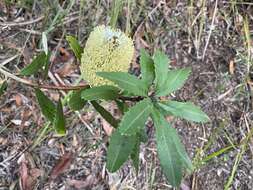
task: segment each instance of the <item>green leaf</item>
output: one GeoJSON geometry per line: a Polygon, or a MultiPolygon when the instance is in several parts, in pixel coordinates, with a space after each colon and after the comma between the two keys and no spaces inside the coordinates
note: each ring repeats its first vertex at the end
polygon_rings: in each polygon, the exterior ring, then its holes
{"type": "Polygon", "coordinates": [[[83,52],[83,49],[80,45],[76,38],[72,36],[67,36],[67,38],[66,38],[70,46],[76,57],[76,59],[77,57],[80,62],[81,60],[81,56],[83,52]]]}
{"type": "Polygon", "coordinates": [[[156,95],[159,96],[164,96],[169,94],[175,91],[176,90],[180,89],[184,84],[186,80],[190,74],[191,70],[188,68],[183,68],[185,69],[172,70],[168,72],[165,83],[157,89],[156,90],[156,95]]]}
{"type": "Polygon", "coordinates": [[[141,141],[140,140],[140,136],[139,138],[137,135],[136,140],[134,147],[130,156],[133,163],[133,165],[136,171],[137,174],[139,170],[139,159],[140,149],[140,145],[141,141]]]}
{"type": "Polygon", "coordinates": [[[70,96],[68,103],[69,107],[73,110],[75,111],[80,110],[82,109],[87,102],[88,101],[86,101],[81,98],[81,94],[84,90],[85,89],[80,89],[82,90],[75,91],[74,90],[70,96]]]}
{"type": "Polygon", "coordinates": [[[63,136],[66,134],[65,124],[66,126],[66,124],[64,115],[63,110],[62,104],[60,99],[57,104],[56,114],[55,119],[53,123],[55,129],[58,135],[63,136]]]}
{"type": "Polygon", "coordinates": [[[154,54],[154,59],[153,57],[155,69],[155,85],[157,91],[163,87],[167,77],[169,61],[168,57],[164,53],[160,51],[156,51],[154,54]]]}
{"type": "Polygon", "coordinates": [[[40,53],[37,57],[33,59],[32,63],[27,66],[21,70],[20,74],[23,75],[28,76],[26,75],[31,75],[37,73],[44,65],[47,60],[47,54],[46,56],[45,52],[41,52],[43,53],[40,53]]]}
{"type": "Polygon", "coordinates": [[[141,67],[142,79],[147,86],[148,87],[152,84],[155,76],[154,69],[154,64],[153,60],[149,54],[144,50],[146,49],[141,49],[140,54],[140,63],[141,67]]]}
{"type": "Polygon", "coordinates": [[[95,101],[91,101],[91,103],[98,113],[110,124],[115,128],[119,127],[118,126],[118,122],[111,114],[95,101]]]}
{"type": "Polygon", "coordinates": [[[141,142],[144,143],[148,142],[148,136],[144,127],[138,134],[141,142]]]}
{"type": "Polygon", "coordinates": [[[170,139],[171,134],[169,135],[170,131],[168,130],[172,127],[166,125],[168,125],[169,124],[165,124],[159,113],[153,113],[153,119],[155,124],[156,130],[156,135],[157,147],[158,155],[162,169],[168,180],[172,186],[177,187],[180,185],[182,177],[182,164],[181,159],[177,156],[179,156],[177,152],[175,150],[174,144],[171,138],[170,139]]]}
{"type": "Polygon", "coordinates": [[[50,122],[53,122],[55,117],[55,113],[56,109],[54,104],[41,90],[37,89],[35,89],[35,93],[40,107],[43,114],[50,122]]]}
{"type": "Polygon", "coordinates": [[[8,85],[7,81],[4,81],[0,86],[0,96],[2,96],[6,90],[8,86],[8,85]]]}
{"type": "Polygon", "coordinates": [[[47,79],[45,78],[49,75],[48,74],[50,63],[51,52],[49,50],[46,56],[46,60],[44,64],[44,72],[43,70],[44,75],[44,79],[47,79]]]}
{"type": "Polygon", "coordinates": [[[151,112],[152,104],[150,100],[148,99],[144,99],[136,104],[136,105],[130,108],[128,112],[126,112],[122,119],[121,123],[119,125],[119,131],[122,133],[120,134],[129,135],[134,135],[138,132],[143,128],[144,128],[145,124],[146,121],[151,112]]]}
{"type": "Polygon", "coordinates": [[[123,101],[119,100],[115,100],[115,101],[117,105],[117,106],[121,112],[123,114],[128,111],[128,105],[123,101]]]}
{"type": "Polygon", "coordinates": [[[120,133],[117,129],[112,135],[110,139],[109,145],[107,153],[107,159],[106,166],[109,171],[110,172],[114,172],[116,171],[125,163],[132,152],[133,149],[136,143],[136,137],[134,136],[125,136],[121,134],[120,133]]]}
{"type": "Polygon", "coordinates": [[[97,75],[104,78],[109,80],[113,82],[119,86],[119,87],[128,92],[138,96],[147,96],[147,92],[148,90],[144,83],[136,77],[128,73],[120,72],[98,72],[97,75]]]}
{"type": "Polygon", "coordinates": [[[233,145],[231,145],[220,149],[219,150],[208,155],[204,157],[201,161],[203,163],[207,162],[214,158],[219,156],[228,151],[236,147],[233,145]]]}
{"type": "Polygon", "coordinates": [[[191,121],[200,122],[207,122],[210,120],[208,116],[197,106],[190,102],[184,102],[186,103],[174,101],[168,101],[166,102],[158,103],[159,106],[164,110],[175,116],[191,121]]]}
{"type": "Polygon", "coordinates": [[[99,86],[90,88],[83,91],[81,95],[82,99],[87,100],[98,100],[102,99],[107,100],[115,100],[118,96],[119,98],[119,89],[113,86],[105,85],[103,86],[99,86]]]}
{"type": "Polygon", "coordinates": [[[156,130],[156,136],[158,155],[163,171],[165,174],[168,180],[171,184],[172,186],[177,187],[180,185],[182,177],[182,169],[185,168],[189,169],[190,171],[194,170],[190,160],[187,155],[181,142],[177,134],[176,130],[169,125],[163,116],[158,110],[154,109],[153,108],[152,117],[152,118],[154,122],[156,130]]]}

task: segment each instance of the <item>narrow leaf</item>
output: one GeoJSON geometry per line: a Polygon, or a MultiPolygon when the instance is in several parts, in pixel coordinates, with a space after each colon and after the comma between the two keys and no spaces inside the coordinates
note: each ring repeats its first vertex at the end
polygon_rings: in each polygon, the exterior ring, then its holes
{"type": "Polygon", "coordinates": [[[113,3],[110,5],[112,5],[110,13],[110,26],[113,28],[117,28],[117,22],[119,19],[120,14],[123,8],[124,2],[125,1],[118,0],[114,0],[110,3],[113,3]]]}
{"type": "Polygon", "coordinates": [[[98,113],[110,124],[115,128],[117,128],[118,124],[118,122],[111,114],[95,101],[91,101],[91,103],[98,113]]]}
{"type": "Polygon", "coordinates": [[[37,57],[33,59],[32,63],[27,66],[21,70],[20,74],[23,75],[28,76],[26,75],[31,75],[37,73],[39,70],[40,69],[44,66],[44,64],[47,60],[47,54],[46,56],[45,52],[41,52],[43,53],[40,53],[37,57]]]}
{"type": "Polygon", "coordinates": [[[81,97],[82,95],[82,99],[87,100],[98,100],[102,99],[107,100],[115,100],[118,96],[119,98],[119,89],[113,86],[104,85],[104,86],[93,87],[85,90],[83,91],[82,92],[81,97]]]}
{"type": "Polygon", "coordinates": [[[4,81],[0,86],[0,96],[2,96],[6,90],[8,85],[7,81],[4,81]]]}
{"type": "Polygon", "coordinates": [[[63,110],[62,104],[60,99],[57,104],[56,114],[55,119],[53,124],[56,131],[58,135],[63,136],[66,134],[65,124],[66,126],[66,124],[64,115],[63,110]]]}
{"type": "Polygon", "coordinates": [[[176,130],[169,125],[163,116],[158,110],[154,109],[152,113],[152,117],[155,125],[156,131],[156,136],[158,155],[163,171],[165,174],[168,180],[174,187],[178,187],[180,185],[182,177],[182,168],[186,168],[192,171],[193,168],[191,162],[186,153],[182,144],[181,143],[176,131],[176,130]]]}
{"type": "Polygon", "coordinates": [[[149,54],[144,50],[146,49],[141,49],[140,54],[140,63],[141,67],[142,79],[147,86],[148,87],[152,84],[155,76],[154,69],[154,64],[153,60],[149,54]]]}
{"type": "Polygon", "coordinates": [[[132,152],[133,149],[136,143],[136,137],[134,136],[125,136],[121,134],[120,133],[117,129],[112,135],[110,139],[109,145],[107,153],[107,159],[106,166],[109,171],[110,172],[114,172],[118,170],[127,160],[132,152]]]}
{"type": "Polygon", "coordinates": [[[44,79],[46,79],[47,78],[50,65],[50,62],[51,52],[49,51],[46,56],[46,58],[44,64],[44,72],[43,70],[44,75],[44,79]]]}
{"type": "Polygon", "coordinates": [[[190,121],[201,122],[207,122],[210,120],[208,116],[197,106],[190,102],[184,102],[186,103],[174,101],[166,101],[168,102],[158,103],[158,104],[162,109],[176,116],[190,121]]]}
{"type": "Polygon", "coordinates": [[[67,38],[66,38],[70,46],[76,57],[76,59],[77,57],[79,61],[81,60],[81,56],[83,52],[83,49],[80,45],[76,38],[72,36],[67,36],[67,38]]]}
{"type": "Polygon", "coordinates": [[[208,155],[200,161],[203,162],[207,162],[214,158],[219,156],[228,151],[234,148],[234,146],[232,145],[225,147],[221,149],[219,149],[219,150],[208,155]]]}
{"type": "Polygon", "coordinates": [[[70,96],[68,103],[69,107],[73,110],[75,111],[80,110],[83,108],[87,101],[82,99],[81,96],[82,91],[84,91],[82,88],[81,90],[75,91],[74,90],[70,96]]]}
{"type": "Polygon", "coordinates": [[[37,89],[35,89],[36,96],[40,107],[43,114],[50,122],[53,122],[54,121],[55,113],[56,109],[54,104],[41,90],[37,89]]]}
{"type": "Polygon", "coordinates": [[[148,90],[144,83],[136,77],[128,73],[120,72],[98,72],[97,75],[104,78],[109,80],[113,82],[119,86],[119,87],[128,92],[138,96],[147,96],[147,92],[148,90]]]}
{"type": "Polygon", "coordinates": [[[156,90],[156,95],[159,96],[164,96],[169,94],[177,90],[183,86],[186,80],[190,74],[191,70],[188,68],[183,68],[185,69],[172,70],[168,72],[165,83],[157,89],[156,90]]]}
{"type": "Polygon", "coordinates": [[[156,51],[154,54],[154,59],[153,57],[155,69],[155,84],[156,90],[158,90],[162,88],[165,82],[167,77],[169,61],[168,57],[164,53],[160,51],[156,51]]]}
{"type": "Polygon", "coordinates": [[[119,126],[119,130],[122,134],[127,135],[134,135],[142,129],[145,125],[145,123],[151,111],[152,105],[151,101],[149,99],[145,99],[141,101],[134,106],[130,108],[129,107],[129,111],[125,113],[119,126]]]}

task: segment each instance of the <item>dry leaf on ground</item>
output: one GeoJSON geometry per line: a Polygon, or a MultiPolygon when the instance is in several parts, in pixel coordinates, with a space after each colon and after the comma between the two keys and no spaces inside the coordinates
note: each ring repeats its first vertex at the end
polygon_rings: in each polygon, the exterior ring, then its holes
{"type": "Polygon", "coordinates": [[[73,160],[73,153],[69,152],[67,153],[66,153],[59,159],[57,163],[52,170],[50,177],[50,179],[56,179],[59,175],[63,173],[68,169],[71,164],[73,160]]]}

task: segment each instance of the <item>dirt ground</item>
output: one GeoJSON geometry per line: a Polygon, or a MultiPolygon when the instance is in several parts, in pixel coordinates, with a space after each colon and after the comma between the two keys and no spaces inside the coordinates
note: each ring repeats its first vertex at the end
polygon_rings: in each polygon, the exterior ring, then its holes
{"type": "MultiPolygon", "coordinates": [[[[184,87],[170,98],[182,101],[192,101],[203,109],[212,121],[204,125],[173,119],[174,125],[179,133],[188,153],[196,167],[194,173],[185,177],[180,188],[184,190],[225,190],[229,183],[229,189],[240,190],[253,190],[253,143],[252,134],[253,104],[252,100],[253,90],[252,74],[253,50],[253,2],[236,0],[231,1],[211,0],[187,1],[137,0],[125,5],[118,21],[118,27],[129,32],[135,41],[136,54],[132,66],[131,72],[139,76],[139,48],[146,48],[151,53],[158,49],[165,51],[171,61],[171,68],[191,67],[192,74],[184,87]]],[[[67,126],[68,134],[64,137],[57,137],[52,130],[45,130],[46,121],[41,113],[32,88],[14,80],[8,79],[8,89],[0,98],[0,190],[15,189],[58,189],[62,190],[79,189],[90,189],[94,190],[117,189],[155,190],[172,189],[162,174],[156,152],[152,122],[147,122],[148,142],[142,145],[140,157],[140,170],[137,175],[129,162],[117,172],[113,174],[108,173],[105,167],[106,152],[110,127],[90,106],[86,106],[81,112],[76,113],[65,107],[64,112],[67,118],[67,126]]],[[[51,85],[72,85],[80,77],[79,66],[64,37],[69,34],[76,36],[83,46],[93,27],[102,24],[108,24],[110,19],[111,0],[90,1],[75,1],[72,7],[63,13],[59,6],[66,8],[70,1],[28,0],[7,4],[4,0],[0,0],[0,64],[7,68],[13,74],[18,74],[23,67],[31,62],[33,56],[37,55],[41,50],[41,33],[47,31],[48,45],[53,52],[49,77],[41,82],[51,85]],[[57,20],[53,20],[59,13],[63,14],[57,20]]],[[[45,91],[52,100],[56,101],[65,93],[52,90],[45,91]]],[[[37,76],[28,78],[35,82],[39,80],[37,76]]],[[[113,104],[109,104],[107,108],[113,111],[113,104]]],[[[0,74],[0,79],[4,80],[4,75],[0,74]]]]}

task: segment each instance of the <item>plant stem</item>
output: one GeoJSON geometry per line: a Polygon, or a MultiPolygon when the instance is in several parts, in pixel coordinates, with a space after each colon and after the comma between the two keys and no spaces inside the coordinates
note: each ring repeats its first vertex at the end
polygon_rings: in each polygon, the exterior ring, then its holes
{"type": "MultiPolygon", "coordinates": [[[[36,88],[42,89],[57,90],[63,90],[67,91],[78,90],[88,88],[90,88],[89,84],[82,85],[70,86],[57,86],[42,84],[36,84],[30,81],[19,77],[13,74],[12,74],[4,69],[4,67],[0,65],[0,73],[1,73],[7,77],[12,79],[20,83],[22,83],[28,86],[30,86],[36,88]]],[[[144,98],[140,96],[134,97],[130,97],[120,96],[119,98],[120,100],[136,102],[144,99],[144,98]]]]}

